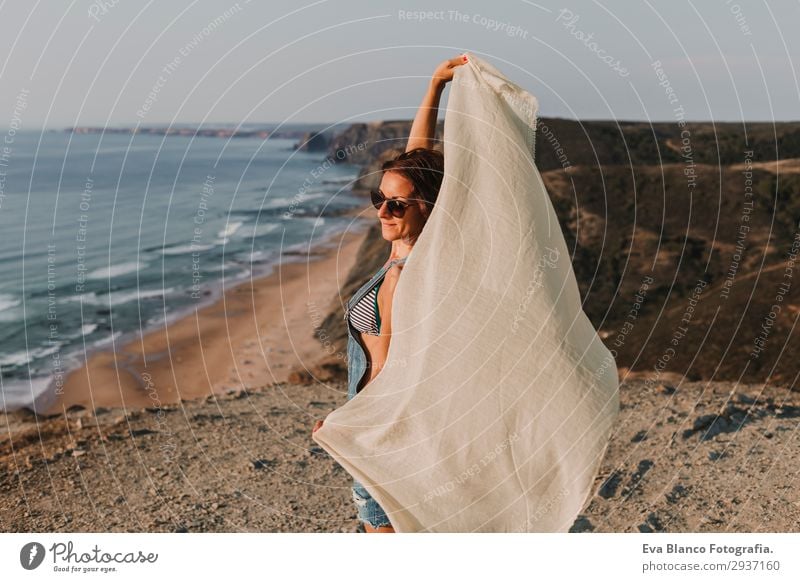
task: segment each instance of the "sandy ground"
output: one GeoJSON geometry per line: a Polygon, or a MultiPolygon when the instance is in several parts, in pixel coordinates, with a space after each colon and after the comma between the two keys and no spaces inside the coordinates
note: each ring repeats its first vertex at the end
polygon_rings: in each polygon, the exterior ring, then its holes
{"type": "Polygon", "coordinates": [[[295,258],[299,261],[282,263],[267,277],[255,278],[226,290],[218,301],[170,324],[150,332],[122,346],[90,355],[84,367],[68,374],[61,397],[38,408],[48,414],[59,413],[73,405],[136,408],[176,402],[201,397],[235,388],[248,388],[286,381],[293,369],[312,368],[322,355],[320,343],[314,338],[314,328],[328,312],[352,266],[366,231],[361,225],[357,230],[343,235],[328,248],[295,258]]]}
{"type": "Polygon", "coordinates": [[[84,409],[36,422],[32,414],[16,413],[2,418],[11,420],[16,436],[12,443],[4,437],[0,443],[0,531],[227,532],[356,531],[355,508],[350,500],[350,481],[345,471],[313,444],[310,434],[315,419],[322,418],[347,396],[344,386],[305,386],[278,384],[259,391],[214,395],[182,404],[138,411],[98,408],[94,414],[84,409]]]}
{"type": "MultiPolygon", "coordinates": [[[[358,529],[347,475],[310,437],[312,424],[346,401],[346,385],[318,383],[307,385],[274,384],[255,391],[241,391],[177,405],[126,412],[121,409],[77,410],[45,420],[22,413],[0,417],[13,424],[14,444],[4,437],[0,441],[0,531],[263,532],[352,532],[358,529]]],[[[639,379],[623,381],[620,392],[621,411],[592,496],[572,528],[576,532],[800,532],[800,494],[798,490],[800,459],[800,394],[782,387],[725,383],[665,383],[639,379]]]]}
{"type": "Polygon", "coordinates": [[[573,527],[574,531],[620,532],[800,532],[800,394],[785,387],[766,385],[738,385],[732,382],[664,383],[631,379],[621,387],[621,410],[592,499],[573,527]]]}

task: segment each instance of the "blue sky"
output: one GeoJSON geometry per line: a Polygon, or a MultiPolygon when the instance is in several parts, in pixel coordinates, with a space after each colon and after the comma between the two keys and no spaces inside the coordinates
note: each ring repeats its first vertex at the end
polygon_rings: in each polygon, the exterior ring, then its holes
{"type": "Polygon", "coordinates": [[[0,127],[7,127],[16,114],[24,128],[177,123],[340,122],[412,117],[436,63],[467,49],[483,57],[538,97],[542,115],[569,118],[672,121],[676,103],[684,108],[686,120],[798,120],[800,116],[800,65],[800,1],[699,0],[540,2],[516,0],[441,2],[435,0],[400,2],[336,1],[240,1],[48,0],[38,2],[11,0],[0,5],[0,127]],[[660,75],[652,63],[661,61],[660,75]]]}

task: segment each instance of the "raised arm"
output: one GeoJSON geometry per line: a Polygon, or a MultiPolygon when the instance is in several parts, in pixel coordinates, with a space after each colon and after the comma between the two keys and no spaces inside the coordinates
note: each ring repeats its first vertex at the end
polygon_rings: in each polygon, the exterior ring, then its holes
{"type": "Polygon", "coordinates": [[[435,71],[429,83],[428,88],[412,124],[406,151],[421,147],[433,149],[438,110],[440,98],[445,86],[453,77],[455,67],[462,65],[467,62],[467,55],[462,55],[442,62],[435,71]]]}

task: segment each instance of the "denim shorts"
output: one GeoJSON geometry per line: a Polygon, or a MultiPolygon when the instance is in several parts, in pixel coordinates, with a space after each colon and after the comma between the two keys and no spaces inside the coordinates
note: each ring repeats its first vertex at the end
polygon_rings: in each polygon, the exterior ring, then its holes
{"type": "Polygon", "coordinates": [[[382,508],[360,483],[354,479],[352,489],[353,499],[356,503],[358,519],[362,522],[368,524],[374,528],[392,525],[386,514],[382,508]]]}

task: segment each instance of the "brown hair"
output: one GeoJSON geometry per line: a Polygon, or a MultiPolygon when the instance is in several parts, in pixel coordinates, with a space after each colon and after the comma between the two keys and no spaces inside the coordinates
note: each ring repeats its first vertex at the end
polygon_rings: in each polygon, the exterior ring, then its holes
{"type": "Polygon", "coordinates": [[[430,212],[436,201],[444,175],[444,155],[437,150],[425,148],[416,148],[400,154],[393,159],[387,161],[382,164],[382,173],[393,171],[402,175],[412,183],[415,194],[427,202],[428,212],[430,212]]]}

